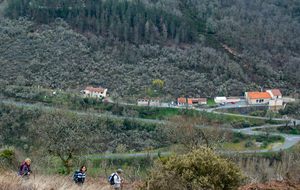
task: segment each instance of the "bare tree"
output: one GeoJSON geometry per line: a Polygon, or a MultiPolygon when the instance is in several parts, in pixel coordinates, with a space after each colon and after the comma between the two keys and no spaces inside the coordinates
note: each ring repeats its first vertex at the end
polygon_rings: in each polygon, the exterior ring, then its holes
{"type": "Polygon", "coordinates": [[[179,116],[176,116],[171,119],[171,123],[167,125],[167,127],[169,134],[170,141],[173,143],[178,143],[182,145],[184,149],[183,152],[189,152],[200,147],[200,146],[204,146],[208,148],[213,148],[218,147],[225,142],[226,142],[230,134],[230,131],[226,129],[221,130],[217,128],[200,126],[204,123],[201,118],[191,118],[179,116]]]}
{"type": "Polygon", "coordinates": [[[101,136],[98,136],[98,141],[96,141],[95,134],[96,136],[98,131],[91,131],[91,130],[95,123],[93,118],[86,116],[80,116],[76,114],[69,114],[58,111],[54,111],[45,114],[40,117],[31,128],[31,132],[34,133],[39,140],[40,143],[50,155],[54,156],[58,156],[62,161],[67,170],[67,174],[71,173],[70,172],[70,160],[74,158],[75,155],[79,155],[83,153],[89,153],[91,148],[95,149],[95,142],[100,144],[101,136]]]}
{"type": "Polygon", "coordinates": [[[273,118],[275,117],[276,113],[272,110],[268,110],[265,116],[266,117],[268,117],[271,124],[273,118]]]}

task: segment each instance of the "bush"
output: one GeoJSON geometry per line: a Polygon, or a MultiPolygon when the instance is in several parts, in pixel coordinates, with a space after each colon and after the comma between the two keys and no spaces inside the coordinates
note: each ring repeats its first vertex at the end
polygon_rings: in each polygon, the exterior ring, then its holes
{"type": "Polygon", "coordinates": [[[245,135],[243,133],[239,132],[237,135],[238,138],[245,139],[245,135]]]}
{"type": "Polygon", "coordinates": [[[235,138],[233,141],[233,143],[239,143],[240,141],[240,139],[239,138],[235,138]]]}
{"type": "Polygon", "coordinates": [[[262,145],[265,149],[268,145],[268,142],[267,141],[263,141],[263,145],[262,145]]]}
{"type": "Polygon", "coordinates": [[[298,134],[298,132],[295,128],[294,131],[293,129],[291,133],[294,134],[298,134]]]}
{"type": "Polygon", "coordinates": [[[247,148],[249,148],[255,145],[254,144],[252,141],[247,141],[249,142],[246,142],[245,147],[247,148]]]}
{"type": "Polygon", "coordinates": [[[245,178],[242,173],[241,169],[236,166],[233,162],[228,162],[224,159],[220,158],[220,155],[216,155],[215,152],[208,148],[200,147],[200,148],[189,153],[184,155],[177,155],[175,154],[167,157],[163,157],[159,158],[155,161],[153,169],[149,170],[148,173],[149,174],[146,181],[146,186],[153,190],[157,190],[162,189],[166,190],[183,189],[237,189],[245,178]]]}

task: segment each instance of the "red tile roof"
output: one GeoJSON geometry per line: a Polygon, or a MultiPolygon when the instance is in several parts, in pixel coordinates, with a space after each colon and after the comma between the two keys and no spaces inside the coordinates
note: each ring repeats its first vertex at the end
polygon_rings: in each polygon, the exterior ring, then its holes
{"type": "Polygon", "coordinates": [[[269,89],[269,91],[271,91],[274,96],[282,96],[282,95],[279,89],[269,89]]]}
{"type": "Polygon", "coordinates": [[[271,98],[271,95],[267,92],[258,92],[260,93],[255,92],[253,93],[248,93],[249,98],[252,99],[264,99],[271,98]]]}
{"type": "Polygon", "coordinates": [[[186,103],[186,98],[178,98],[178,103],[186,103]]]}
{"type": "Polygon", "coordinates": [[[188,104],[193,104],[193,102],[207,102],[207,99],[205,98],[189,98],[188,100],[188,104]]]}
{"type": "Polygon", "coordinates": [[[86,90],[96,92],[103,92],[107,89],[103,88],[96,88],[90,87],[86,87],[85,91],[86,90]]]}

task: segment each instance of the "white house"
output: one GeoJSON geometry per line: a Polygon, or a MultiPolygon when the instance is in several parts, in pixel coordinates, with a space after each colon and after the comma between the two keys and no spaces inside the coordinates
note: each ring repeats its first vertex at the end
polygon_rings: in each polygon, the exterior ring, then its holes
{"type": "Polygon", "coordinates": [[[150,99],[138,99],[137,101],[138,105],[147,106],[148,106],[149,100],[150,99]]]}
{"type": "Polygon", "coordinates": [[[159,106],[160,104],[160,102],[158,98],[152,98],[154,99],[150,99],[150,104],[148,105],[153,106],[159,106]]]}
{"type": "Polygon", "coordinates": [[[84,89],[83,91],[83,95],[84,97],[88,97],[101,98],[106,97],[107,89],[103,88],[96,88],[90,87],[86,87],[85,91],[84,89]]]}

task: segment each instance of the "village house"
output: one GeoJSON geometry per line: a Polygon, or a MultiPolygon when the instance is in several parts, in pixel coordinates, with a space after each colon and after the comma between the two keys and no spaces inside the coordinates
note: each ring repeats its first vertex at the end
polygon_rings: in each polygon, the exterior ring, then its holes
{"type": "Polygon", "coordinates": [[[282,97],[282,95],[279,89],[270,89],[265,91],[268,92],[271,96],[272,99],[281,99],[282,97]]]}
{"type": "Polygon", "coordinates": [[[137,99],[138,106],[139,105],[144,106],[148,106],[149,99],[137,99]]]}
{"type": "Polygon", "coordinates": [[[150,99],[150,106],[160,106],[160,102],[158,98],[152,98],[154,99],[150,99]]]}
{"type": "Polygon", "coordinates": [[[186,98],[178,98],[177,102],[178,104],[176,105],[181,106],[182,106],[186,105],[187,101],[186,102],[186,98]]]}
{"type": "Polygon", "coordinates": [[[83,96],[86,97],[102,98],[106,97],[107,93],[107,89],[103,88],[96,88],[90,87],[86,87],[85,91],[84,89],[83,92],[83,96]]]}
{"type": "Polygon", "coordinates": [[[207,99],[205,98],[188,98],[188,104],[191,105],[198,105],[201,104],[199,105],[207,104],[207,99]]]}
{"type": "Polygon", "coordinates": [[[250,104],[264,104],[268,103],[271,99],[271,95],[267,92],[247,92],[246,94],[245,92],[246,99],[249,105],[250,104]]]}

